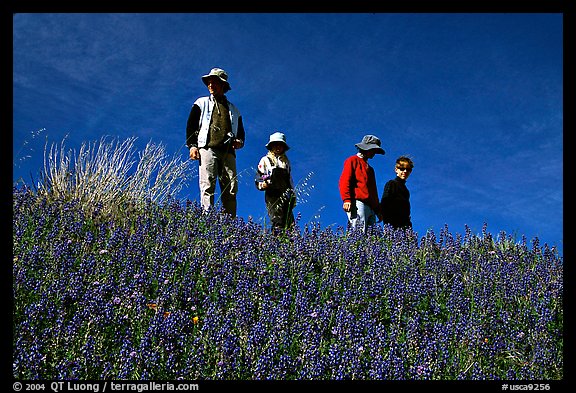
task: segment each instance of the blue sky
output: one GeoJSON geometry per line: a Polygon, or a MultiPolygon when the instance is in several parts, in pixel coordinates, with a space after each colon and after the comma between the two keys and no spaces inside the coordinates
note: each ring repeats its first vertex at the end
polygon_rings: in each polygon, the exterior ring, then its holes
{"type": "MultiPolygon", "coordinates": [[[[36,178],[43,166],[44,143],[59,143],[66,137],[66,146],[77,150],[81,144],[109,136],[125,139],[136,135],[139,148],[151,141],[165,144],[169,153],[181,154],[186,160],[185,129],[190,108],[197,97],[208,94],[200,78],[215,66],[227,70],[232,89],[227,95],[243,115],[247,135],[245,147],[236,155],[240,178],[238,216],[263,221],[266,217],[263,193],[255,189],[252,176],[271,133],[279,129],[287,135],[295,182],[299,183],[301,198],[295,212],[301,214],[300,225],[318,221],[324,228],[347,225],[337,187],[344,159],[355,153],[355,145],[366,133],[380,136],[386,154],[369,161],[376,171],[379,194],[394,175],[394,161],[401,154],[411,154],[416,166],[406,185],[410,188],[414,229],[422,237],[429,229],[438,233],[446,224],[452,233],[463,233],[466,225],[479,234],[485,222],[493,235],[503,231],[519,239],[523,236],[563,248],[563,16],[557,13],[326,13],[76,14],[21,13],[13,16],[13,180],[36,178]]],[[[198,184],[195,176],[179,197],[198,201],[198,184]]]]}

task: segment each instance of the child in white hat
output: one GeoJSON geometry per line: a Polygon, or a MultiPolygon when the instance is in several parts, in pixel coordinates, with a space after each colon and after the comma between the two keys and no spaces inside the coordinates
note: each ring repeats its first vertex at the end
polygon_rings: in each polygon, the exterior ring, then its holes
{"type": "Polygon", "coordinates": [[[276,233],[280,230],[288,228],[294,224],[294,220],[293,209],[296,204],[296,198],[290,164],[286,151],[290,148],[286,142],[286,136],[281,132],[275,132],[269,137],[269,142],[265,145],[269,152],[260,159],[257,169],[255,184],[258,190],[265,191],[265,199],[268,215],[270,219],[273,231],[276,233]]]}

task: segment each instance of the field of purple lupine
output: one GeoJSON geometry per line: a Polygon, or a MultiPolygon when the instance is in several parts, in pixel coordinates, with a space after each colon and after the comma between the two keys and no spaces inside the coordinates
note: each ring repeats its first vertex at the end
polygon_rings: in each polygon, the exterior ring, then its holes
{"type": "Polygon", "coordinates": [[[13,188],[13,377],[21,379],[126,379],[246,380],[263,379],[454,380],[458,379],[563,380],[563,260],[554,247],[539,244],[538,239],[515,239],[504,233],[492,237],[485,226],[479,235],[466,228],[462,234],[452,234],[447,227],[421,235],[379,227],[365,234],[320,228],[313,223],[279,236],[272,236],[259,224],[239,218],[234,220],[215,211],[204,214],[195,202],[168,201],[160,205],[150,204],[145,210],[121,222],[100,217],[97,210],[87,216],[75,202],[46,201],[26,187],[13,188]]]}

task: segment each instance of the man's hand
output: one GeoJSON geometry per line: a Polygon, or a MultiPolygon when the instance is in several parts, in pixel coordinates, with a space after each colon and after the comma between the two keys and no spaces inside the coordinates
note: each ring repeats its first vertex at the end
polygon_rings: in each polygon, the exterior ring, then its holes
{"type": "Polygon", "coordinates": [[[189,153],[190,159],[195,160],[196,160],[200,159],[200,154],[198,148],[193,146],[194,147],[190,147],[190,151],[189,153]]]}
{"type": "Polygon", "coordinates": [[[238,139],[234,139],[232,142],[232,148],[235,149],[241,149],[243,147],[244,143],[242,140],[238,139]]]}
{"type": "Polygon", "coordinates": [[[349,212],[351,209],[351,202],[344,202],[343,205],[343,209],[345,212],[349,212]]]}

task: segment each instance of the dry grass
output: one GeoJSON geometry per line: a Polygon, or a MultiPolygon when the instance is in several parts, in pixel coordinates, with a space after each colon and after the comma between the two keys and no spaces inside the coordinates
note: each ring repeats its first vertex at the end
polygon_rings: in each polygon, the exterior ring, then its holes
{"type": "Polygon", "coordinates": [[[49,150],[47,145],[44,152],[44,167],[38,192],[49,198],[79,202],[86,214],[91,214],[98,210],[100,216],[106,218],[122,218],[134,211],[142,209],[148,202],[161,203],[179,192],[191,176],[190,161],[181,159],[177,154],[169,158],[164,145],[149,142],[136,158],[134,144],[137,138],[132,137],[123,141],[103,137],[98,141],[83,143],[78,152],[72,149],[66,149],[64,140],[59,144],[52,144],[49,150]]]}

